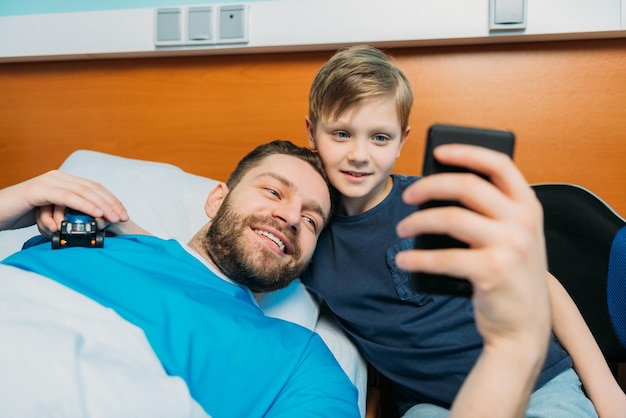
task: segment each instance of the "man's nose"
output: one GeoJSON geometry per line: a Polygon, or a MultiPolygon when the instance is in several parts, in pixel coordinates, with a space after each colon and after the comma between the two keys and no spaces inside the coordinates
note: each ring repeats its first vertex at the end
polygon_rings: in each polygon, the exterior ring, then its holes
{"type": "Polygon", "coordinates": [[[292,232],[297,233],[300,227],[301,211],[301,206],[298,202],[290,200],[283,200],[274,208],[273,215],[276,219],[277,218],[287,226],[292,232]]]}

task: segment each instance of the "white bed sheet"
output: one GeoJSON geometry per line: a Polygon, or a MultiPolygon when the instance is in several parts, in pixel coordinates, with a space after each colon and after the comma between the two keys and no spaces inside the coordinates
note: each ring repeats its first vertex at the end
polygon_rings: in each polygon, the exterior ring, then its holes
{"type": "Polygon", "coordinates": [[[0,408],[3,417],[144,417],[148,418],[159,417],[201,418],[209,416],[190,396],[185,382],[179,378],[166,375],[158,359],[152,350],[142,330],[124,320],[113,311],[72,290],[44,277],[9,266],[0,264],[0,408]]]}

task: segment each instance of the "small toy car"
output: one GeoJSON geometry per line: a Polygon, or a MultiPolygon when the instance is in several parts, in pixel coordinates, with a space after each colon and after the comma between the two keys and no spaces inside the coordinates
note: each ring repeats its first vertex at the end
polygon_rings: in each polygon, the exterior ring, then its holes
{"type": "Polygon", "coordinates": [[[59,249],[69,247],[80,247],[103,248],[105,233],[98,230],[96,220],[92,217],[84,213],[68,208],[67,207],[65,214],[66,219],[62,221],[60,230],[52,234],[52,249],[59,249]]]}

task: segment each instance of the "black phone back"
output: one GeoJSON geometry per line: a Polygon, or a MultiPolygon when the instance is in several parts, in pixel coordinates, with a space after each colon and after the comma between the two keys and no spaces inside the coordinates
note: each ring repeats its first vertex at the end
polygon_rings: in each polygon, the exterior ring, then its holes
{"type": "Polygon", "coordinates": [[[507,131],[448,125],[437,124],[430,127],[428,133],[423,168],[423,176],[429,175],[441,172],[467,172],[467,168],[446,165],[439,163],[433,156],[433,151],[437,146],[445,144],[458,143],[476,145],[502,152],[513,158],[515,138],[514,133],[507,131]]]}
{"type": "MultiPolygon", "coordinates": [[[[444,172],[469,172],[467,168],[445,165],[436,161],[433,155],[433,150],[439,145],[455,143],[460,143],[481,146],[502,152],[512,157],[514,148],[515,138],[514,134],[508,131],[448,125],[437,124],[430,127],[427,138],[423,169],[423,176],[444,172]]],[[[464,279],[453,277],[418,272],[411,275],[411,282],[414,290],[424,293],[433,293],[469,297],[472,293],[472,286],[470,282],[464,279]]],[[[415,238],[415,249],[459,248],[467,248],[466,244],[446,235],[425,234],[415,238]]],[[[458,202],[444,201],[431,201],[421,205],[419,209],[453,205],[461,206],[458,202]]]]}

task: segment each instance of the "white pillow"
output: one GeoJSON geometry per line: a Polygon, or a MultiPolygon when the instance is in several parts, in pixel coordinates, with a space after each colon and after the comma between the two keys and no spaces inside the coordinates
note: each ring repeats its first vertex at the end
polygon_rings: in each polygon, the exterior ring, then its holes
{"type": "Polygon", "coordinates": [[[139,225],[159,237],[167,239],[176,238],[186,242],[209,220],[204,211],[204,203],[210,191],[217,185],[218,181],[188,173],[171,164],[126,158],[93,151],[79,150],[71,154],[61,166],[60,170],[96,181],[102,184],[118,197],[126,207],[131,218],[139,225]]]}
{"type": "Polygon", "coordinates": [[[0,260],[4,259],[10,255],[20,250],[24,242],[36,235],[40,234],[35,226],[14,230],[0,231],[0,260]]]}
{"type": "MultiPolygon", "coordinates": [[[[217,185],[219,181],[188,173],[171,164],[126,158],[99,152],[84,150],[78,150],[71,154],[61,166],[60,170],[96,181],[102,184],[118,197],[126,207],[130,216],[136,223],[156,236],[167,239],[175,238],[187,243],[199,229],[209,221],[204,211],[204,203],[210,191],[217,185]]],[[[286,288],[266,295],[259,305],[267,315],[291,321],[313,330],[316,324],[319,312],[318,305],[298,279],[286,288]]],[[[25,241],[38,233],[35,226],[18,230],[0,232],[0,260],[19,250],[25,241]]]]}

